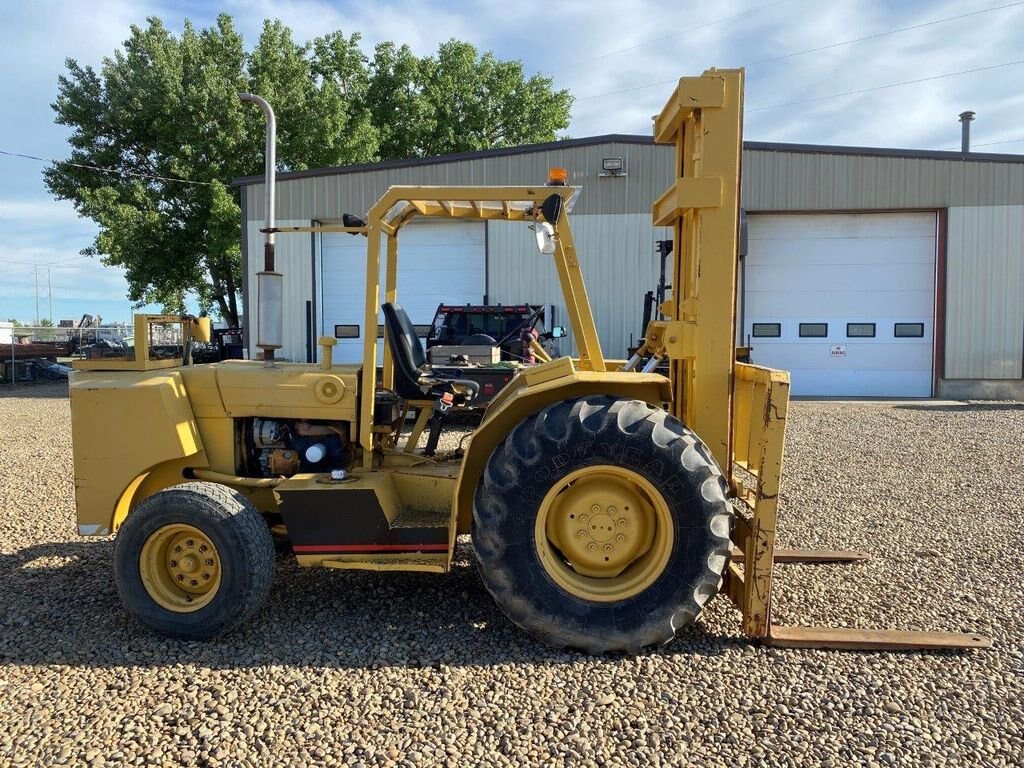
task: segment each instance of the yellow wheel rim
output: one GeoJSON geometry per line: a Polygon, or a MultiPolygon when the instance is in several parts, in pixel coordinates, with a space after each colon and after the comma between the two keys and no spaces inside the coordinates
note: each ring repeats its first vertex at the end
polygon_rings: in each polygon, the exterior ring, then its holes
{"type": "Polygon", "coordinates": [[[210,538],[198,528],[185,524],[171,524],[160,528],[150,535],[142,547],[139,564],[142,582],[150,597],[163,608],[178,613],[188,613],[196,611],[207,605],[218,591],[221,581],[221,562],[217,549],[210,538]]]}
{"type": "Polygon", "coordinates": [[[546,572],[559,587],[582,599],[598,602],[615,602],[630,598],[648,588],[665,570],[674,545],[674,528],[668,504],[652,483],[636,472],[612,465],[596,465],[575,470],[557,482],[544,497],[536,519],[534,540],[537,553],[546,572]]]}

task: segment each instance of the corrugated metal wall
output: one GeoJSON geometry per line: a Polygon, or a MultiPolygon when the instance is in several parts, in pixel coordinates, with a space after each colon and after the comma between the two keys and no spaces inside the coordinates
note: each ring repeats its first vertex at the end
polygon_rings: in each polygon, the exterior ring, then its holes
{"type": "MultiPolygon", "coordinates": [[[[344,212],[363,214],[392,185],[531,185],[546,183],[549,167],[566,167],[570,173],[570,183],[585,187],[575,209],[578,214],[623,213],[650,213],[652,200],[672,182],[671,153],[665,154],[662,147],[641,144],[611,143],[599,145],[425,165],[294,179],[279,179],[277,202],[279,219],[314,217],[321,220],[338,220],[344,212]],[[602,157],[622,157],[628,175],[621,177],[599,177],[602,157]]],[[[246,188],[249,217],[260,217],[263,210],[263,184],[250,184],[246,188]]]]}
{"type": "MultiPolygon", "coordinates": [[[[306,361],[306,302],[312,300],[313,290],[312,251],[311,236],[307,234],[278,235],[276,239],[275,266],[284,276],[284,347],[276,354],[281,360],[306,361]]],[[[247,262],[247,280],[252,300],[256,301],[256,273],[262,269],[264,236],[259,233],[262,222],[250,222],[247,227],[247,240],[250,253],[247,262]]],[[[310,219],[287,219],[277,221],[277,226],[310,226],[310,219]]],[[[249,353],[251,360],[256,358],[256,335],[254,327],[249,340],[249,353]]]]}
{"type": "Polygon", "coordinates": [[[950,208],[948,212],[947,311],[947,333],[945,377],[955,379],[1009,379],[1021,377],[1024,351],[1024,206],[964,207],[950,208]]]}
{"type": "MultiPolygon", "coordinates": [[[[743,203],[749,212],[948,209],[946,376],[953,378],[1020,377],[1024,303],[1020,287],[1024,256],[1021,252],[1019,207],[1024,206],[1024,162],[962,159],[952,154],[939,157],[907,157],[806,150],[761,148],[744,150],[743,203]]],[[[574,211],[574,228],[606,353],[618,356],[640,324],[642,293],[654,287],[658,274],[652,243],[661,236],[650,227],[651,204],[673,180],[671,147],[617,140],[605,143],[434,163],[386,169],[374,169],[279,180],[278,215],[282,224],[338,220],[343,212],[363,213],[392,184],[533,184],[545,180],[549,166],[568,167],[571,182],[584,188],[574,211]],[[602,157],[623,157],[626,177],[599,177],[602,157]]],[[[490,294],[493,301],[532,301],[562,303],[551,261],[540,256],[517,225],[490,223],[490,294]]],[[[299,360],[305,357],[304,303],[313,296],[308,235],[281,235],[278,249],[294,316],[286,318],[287,355],[299,360]]],[[[255,222],[247,227],[248,272],[254,274],[262,260],[262,242],[255,222]]],[[[263,214],[263,184],[253,183],[244,187],[246,215],[253,221],[263,214]]]]}
{"type": "Polygon", "coordinates": [[[1024,204],[1024,163],[1003,163],[954,159],[913,158],[770,151],[745,151],[743,161],[743,202],[748,211],[820,211],[907,209],[926,209],[962,206],[1024,204]]]}
{"type": "MultiPolygon", "coordinates": [[[[743,157],[743,205],[751,212],[781,211],[921,209],[967,206],[1024,204],[1024,163],[918,158],[754,150],[746,150],[743,157]]],[[[597,214],[650,213],[652,202],[672,183],[672,147],[645,144],[613,143],[560,150],[380,170],[281,180],[278,184],[278,218],[340,219],[342,212],[363,213],[392,184],[448,185],[453,184],[533,184],[545,181],[550,166],[568,167],[571,183],[585,187],[574,212],[579,215],[597,214]],[[623,157],[627,175],[619,178],[599,177],[602,157],[623,157]]],[[[262,183],[246,186],[248,216],[258,219],[264,209],[262,183]]]]}
{"type": "MultiPolygon", "coordinates": [[[[652,228],[650,214],[573,215],[571,221],[576,247],[605,355],[610,358],[624,358],[631,334],[635,337],[640,334],[643,295],[656,287],[659,265],[654,249],[656,240],[671,237],[669,228],[652,228]]],[[[561,342],[561,352],[575,354],[568,317],[552,256],[540,254],[536,248],[533,234],[524,223],[488,222],[488,292],[490,300],[497,303],[514,303],[525,302],[555,305],[556,323],[565,326],[570,335],[561,342]]]]}

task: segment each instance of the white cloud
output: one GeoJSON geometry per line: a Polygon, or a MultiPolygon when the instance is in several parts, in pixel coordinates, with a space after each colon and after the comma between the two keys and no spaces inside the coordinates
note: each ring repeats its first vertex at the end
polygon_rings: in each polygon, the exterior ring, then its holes
{"type": "Polygon", "coordinates": [[[78,223],[82,221],[70,202],[50,199],[27,199],[8,198],[0,200],[0,221],[7,225],[13,222],[42,226],[49,226],[57,224],[78,223]]]}

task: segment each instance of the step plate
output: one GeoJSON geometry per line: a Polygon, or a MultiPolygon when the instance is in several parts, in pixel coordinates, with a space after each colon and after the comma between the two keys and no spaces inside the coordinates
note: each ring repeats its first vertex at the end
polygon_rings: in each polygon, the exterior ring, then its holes
{"type": "Polygon", "coordinates": [[[449,550],[448,514],[441,516],[426,516],[401,509],[401,500],[391,484],[390,473],[377,472],[336,484],[325,482],[323,475],[296,475],[278,486],[275,491],[280,501],[279,508],[295,553],[299,556],[333,555],[426,554],[447,554],[449,550]],[[389,519],[397,522],[404,518],[407,523],[399,526],[389,524],[389,519]]]}

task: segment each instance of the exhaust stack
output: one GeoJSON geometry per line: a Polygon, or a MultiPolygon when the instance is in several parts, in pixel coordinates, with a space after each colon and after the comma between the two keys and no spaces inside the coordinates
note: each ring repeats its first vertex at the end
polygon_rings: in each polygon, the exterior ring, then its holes
{"type": "Polygon", "coordinates": [[[276,118],[269,103],[257,95],[246,93],[238,93],[241,101],[258,105],[266,117],[265,166],[265,222],[264,269],[257,274],[257,346],[262,350],[266,366],[270,367],[274,365],[275,350],[283,347],[283,275],[275,270],[275,201],[276,179],[276,118]]]}
{"type": "Polygon", "coordinates": [[[970,124],[975,118],[975,111],[963,111],[959,116],[962,128],[962,133],[961,152],[965,154],[970,152],[970,124]]]}

